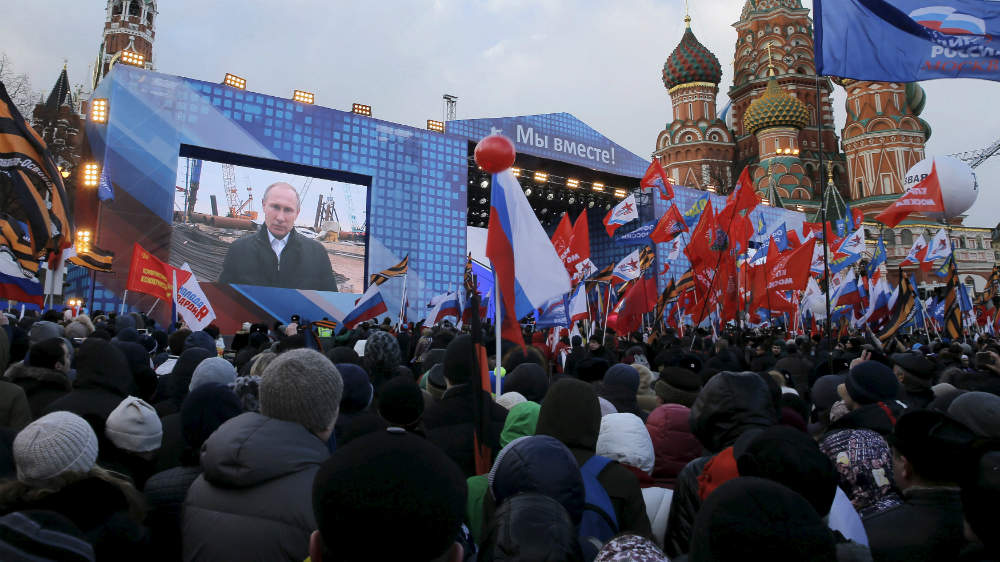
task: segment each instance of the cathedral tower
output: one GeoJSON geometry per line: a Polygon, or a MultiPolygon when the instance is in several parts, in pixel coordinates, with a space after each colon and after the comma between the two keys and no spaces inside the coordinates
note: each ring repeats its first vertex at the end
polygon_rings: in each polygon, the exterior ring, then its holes
{"type": "Polygon", "coordinates": [[[675,184],[700,189],[727,192],[735,180],[732,173],[733,151],[734,146],[732,136],[724,121],[716,115],[716,100],[722,73],[718,59],[696,38],[690,26],[691,16],[685,16],[686,28],[681,41],[668,58],[663,68],[662,79],[672,100],[672,119],[658,136],[654,154],[675,184]]]}

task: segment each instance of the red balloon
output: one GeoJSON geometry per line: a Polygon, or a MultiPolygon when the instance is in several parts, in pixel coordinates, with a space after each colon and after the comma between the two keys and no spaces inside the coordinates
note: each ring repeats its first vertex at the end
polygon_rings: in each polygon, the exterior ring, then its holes
{"type": "Polygon", "coordinates": [[[475,160],[478,166],[485,171],[492,174],[501,172],[511,167],[515,163],[516,153],[512,141],[507,137],[500,134],[495,134],[486,137],[479,142],[474,153],[475,160]]]}

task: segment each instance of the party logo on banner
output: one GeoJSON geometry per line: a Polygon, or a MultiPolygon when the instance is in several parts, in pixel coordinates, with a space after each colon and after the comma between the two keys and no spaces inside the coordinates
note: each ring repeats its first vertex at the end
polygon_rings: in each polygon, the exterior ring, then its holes
{"type": "Polygon", "coordinates": [[[166,264],[149,253],[135,242],[127,286],[127,290],[148,294],[165,301],[172,301],[174,294],[174,273],[178,285],[184,285],[192,275],[188,272],[166,264]]]}

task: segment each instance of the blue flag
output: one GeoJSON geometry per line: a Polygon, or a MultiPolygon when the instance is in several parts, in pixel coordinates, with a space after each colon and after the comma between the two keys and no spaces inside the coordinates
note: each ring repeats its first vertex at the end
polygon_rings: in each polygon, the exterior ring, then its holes
{"type": "MultiPolygon", "coordinates": [[[[873,277],[875,272],[882,263],[886,262],[887,257],[882,234],[880,233],[876,246],[866,271],[866,275],[870,278],[873,277]]],[[[913,287],[917,286],[914,282],[913,287]]]]}
{"type": "Polygon", "coordinates": [[[686,225],[690,228],[697,222],[709,199],[709,195],[707,193],[697,199],[689,210],[683,213],[684,221],[686,225]]]}
{"type": "Polygon", "coordinates": [[[765,234],[767,226],[762,213],[758,213],[756,221],[756,235],[761,236],[765,234]]]}
{"type": "Polygon", "coordinates": [[[821,75],[886,82],[912,82],[942,78],[975,78],[1000,81],[1000,48],[994,40],[1000,33],[1000,10],[995,2],[980,0],[938,0],[931,2],[924,0],[815,0],[814,5],[817,73],[821,75]]]}
{"type": "Polygon", "coordinates": [[[649,239],[649,235],[655,228],[658,222],[658,219],[642,225],[632,232],[627,233],[615,238],[615,245],[620,246],[641,244],[642,245],[651,245],[652,241],[649,239]]]}
{"type": "Polygon", "coordinates": [[[99,201],[114,200],[114,191],[110,181],[108,178],[107,168],[103,168],[99,180],[97,193],[99,201]]]}
{"type": "Polygon", "coordinates": [[[773,231],[771,236],[774,238],[777,249],[782,252],[788,249],[788,242],[787,237],[786,224],[784,222],[773,231]]]}

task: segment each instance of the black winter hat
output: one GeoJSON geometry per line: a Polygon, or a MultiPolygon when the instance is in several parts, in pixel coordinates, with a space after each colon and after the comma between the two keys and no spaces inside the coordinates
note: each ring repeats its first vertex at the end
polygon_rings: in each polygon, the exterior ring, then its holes
{"type": "Polygon", "coordinates": [[[473,377],[472,366],[473,347],[471,335],[466,334],[454,338],[447,346],[445,353],[443,364],[443,372],[445,377],[452,385],[456,385],[470,383],[473,377]]]}
{"type": "Polygon", "coordinates": [[[578,380],[565,378],[559,380],[552,385],[539,412],[535,435],[553,436],[568,447],[573,447],[596,451],[597,441],[600,432],[601,420],[601,408],[598,396],[590,384],[578,380]]]}
{"type": "Polygon", "coordinates": [[[581,381],[588,382],[594,382],[602,380],[610,367],[609,363],[603,359],[595,357],[589,357],[582,360],[577,364],[576,371],[578,377],[581,381]]]}
{"type": "Polygon", "coordinates": [[[422,438],[408,433],[399,428],[390,428],[357,439],[341,449],[321,466],[314,479],[312,496],[315,520],[327,550],[344,560],[363,560],[371,557],[373,545],[378,545],[378,557],[387,560],[431,561],[440,556],[455,542],[466,514],[467,490],[466,480],[460,468],[443,452],[422,438]],[[386,540],[386,529],[392,529],[392,540],[386,540]]]}
{"type": "Polygon", "coordinates": [[[197,451],[207,439],[214,432],[225,422],[243,413],[242,402],[232,389],[221,383],[210,382],[198,386],[186,396],[180,408],[180,417],[183,439],[188,446],[197,451]]]}
{"type": "Polygon", "coordinates": [[[793,560],[797,562],[833,562],[837,559],[834,535],[809,503],[801,496],[787,487],[769,480],[753,477],[741,477],[726,482],[712,492],[699,509],[693,525],[689,558],[693,562],[744,560],[793,560]]]}
{"type": "Polygon", "coordinates": [[[947,482],[958,481],[962,475],[956,467],[958,461],[963,460],[976,440],[976,436],[969,428],[952,418],[939,412],[926,410],[914,410],[899,417],[892,434],[887,440],[899,453],[912,463],[914,470],[923,478],[938,482],[947,482]]]}
{"type": "Polygon", "coordinates": [[[671,386],[679,390],[686,392],[692,392],[696,393],[702,389],[702,380],[695,372],[681,367],[665,367],[660,374],[659,380],[667,383],[671,386]]]}
{"type": "Polygon", "coordinates": [[[894,399],[899,391],[899,382],[892,370],[883,364],[873,361],[865,361],[850,369],[844,383],[848,394],[853,401],[861,405],[873,404],[882,401],[894,399]]]}
{"type": "Polygon", "coordinates": [[[702,371],[703,367],[703,362],[696,355],[686,354],[678,357],[676,361],[676,366],[682,368],[689,370],[696,373],[702,371]]]}
{"type": "Polygon", "coordinates": [[[899,353],[893,354],[890,358],[892,362],[914,376],[924,380],[928,380],[932,378],[934,374],[934,367],[926,357],[918,352],[908,352],[906,353],[899,353]]]}
{"type": "Polygon", "coordinates": [[[504,392],[518,392],[527,400],[540,404],[547,392],[549,386],[548,379],[543,368],[535,363],[521,363],[503,378],[502,388],[504,392]]]}
{"type": "Polygon", "coordinates": [[[340,405],[341,412],[352,412],[367,409],[371,403],[373,395],[373,387],[367,374],[364,369],[355,364],[349,363],[340,363],[335,365],[342,378],[344,387],[340,405]]]}
{"type": "Polygon", "coordinates": [[[624,388],[634,394],[638,393],[638,391],[641,381],[640,373],[632,366],[624,363],[620,363],[611,367],[604,376],[604,386],[615,386],[624,388]]]}
{"type": "Polygon", "coordinates": [[[838,476],[829,457],[821,451],[816,441],[802,431],[786,426],[776,426],[767,429],[756,436],[736,462],[740,476],[753,476],[775,481],[788,487],[801,495],[810,503],[821,517],[829,513],[835,496],[838,483],[838,476]]]}
{"type": "Polygon", "coordinates": [[[384,384],[381,390],[378,402],[378,412],[381,416],[394,425],[404,427],[412,426],[419,422],[424,413],[425,406],[422,391],[416,383],[404,377],[396,377],[384,384]]]}

